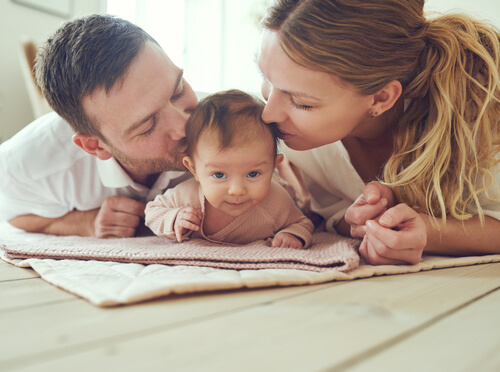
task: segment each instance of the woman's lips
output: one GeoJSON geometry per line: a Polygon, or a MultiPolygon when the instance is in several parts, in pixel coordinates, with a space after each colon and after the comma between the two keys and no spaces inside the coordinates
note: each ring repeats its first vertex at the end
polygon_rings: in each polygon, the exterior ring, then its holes
{"type": "Polygon", "coordinates": [[[282,139],[282,140],[286,140],[291,138],[295,136],[292,134],[281,131],[279,131],[278,137],[282,139]]]}

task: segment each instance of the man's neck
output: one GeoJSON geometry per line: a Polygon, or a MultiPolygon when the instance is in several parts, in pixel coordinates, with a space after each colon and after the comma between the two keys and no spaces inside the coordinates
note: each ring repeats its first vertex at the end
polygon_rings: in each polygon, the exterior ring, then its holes
{"type": "Polygon", "coordinates": [[[157,173],[149,175],[146,178],[145,183],[141,183],[144,185],[149,188],[150,188],[154,185],[161,173],[157,173]]]}
{"type": "Polygon", "coordinates": [[[149,174],[151,175],[139,174],[135,174],[126,170],[126,171],[132,179],[133,181],[146,187],[151,188],[157,180],[160,174],[161,173],[149,174]]]}

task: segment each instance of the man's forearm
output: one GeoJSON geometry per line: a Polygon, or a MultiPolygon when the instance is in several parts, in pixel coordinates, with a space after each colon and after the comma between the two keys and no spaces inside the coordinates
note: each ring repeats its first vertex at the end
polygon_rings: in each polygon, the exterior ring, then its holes
{"type": "Polygon", "coordinates": [[[94,236],[94,221],[99,209],[87,211],[72,211],[61,217],[55,218],[47,218],[32,214],[19,216],[7,221],[13,226],[24,230],[28,232],[49,234],[56,235],[69,235],[90,236],[94,236]]]}

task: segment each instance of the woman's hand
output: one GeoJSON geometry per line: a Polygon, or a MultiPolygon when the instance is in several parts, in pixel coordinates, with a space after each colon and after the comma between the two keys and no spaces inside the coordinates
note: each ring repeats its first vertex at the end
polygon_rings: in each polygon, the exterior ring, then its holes
{"type": "Polygon", "coordinates": [[[352,237],[360,238],[364,237],[367,229],[365,224],[369,220],[376,220],[389,208],[393,207],[395,204],[395,197],[393,192],[389,187],[385,186],[378,182],[371,182],[365,186],[363,192],[354,203],[350,206],[346,212],[344,219],[350,226],[350,233],[352,237]]]}
{"type": "Polygon", "coordinates": [[[360,254],[366,262],[373,265],[396,264],[415,264],[420,261],[424,249],[427,243],[427,226],[422,216],[407,205],[401,203],[383,213],[378,219],[378,221],[372,220],[366,221],[366,232],[359,248],[360,254]]]}

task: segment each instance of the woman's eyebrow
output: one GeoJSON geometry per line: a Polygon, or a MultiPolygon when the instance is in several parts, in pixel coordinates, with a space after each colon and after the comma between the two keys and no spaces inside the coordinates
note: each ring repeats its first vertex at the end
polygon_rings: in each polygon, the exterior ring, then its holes
{"type": "MultiPolygon", "coordinates": [[[[310,99],[317,101],[321,101],[321,99],[306,93],[305,92],[288,90],[277,88],[280,90],[284,93],[291,96],[310,99]]],[[[268,81],[267,77],[264,75],[260,68],[258,64],[257,57],[258,59],[258,54],[256,53],[255,55],[254,62],[256,62],[256,66],[258,71],[262,78],[264,80],[268,81]]]]}
{"type": "Polygon", "coordinates": [[[311,99],[317,101],[321,101],[321,99],[314,96],[308,94],[304,92],[298,91],[291,91],[280,89],[282,92],[286,94],[291,96],[296,97],[311,99]]]}

